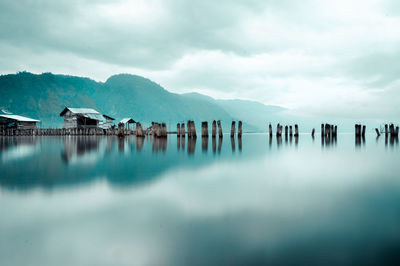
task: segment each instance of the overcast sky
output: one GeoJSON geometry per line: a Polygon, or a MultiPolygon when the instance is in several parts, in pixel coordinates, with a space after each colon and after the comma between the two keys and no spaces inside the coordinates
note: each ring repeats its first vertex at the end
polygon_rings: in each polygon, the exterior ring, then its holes
{"type": "Polygon", "coordinates": [[[196,91],[217,98],[236,98],[256,100],[264,103],[285,106],[304,113],[343,116],[383,117],[390,115],[400,115],[400,1],[356,0],[319,1],[315,0],[290,1],[286,0],[250,0],[246,1],[208,0],[112,0],[0,0],[0,73],[6,74],[24,70],[37,73],[48,72],[86,76],[103,82],[111,75],[121,72],[142,75],[149,78],[171,91],[180,93],[196,91]]]}

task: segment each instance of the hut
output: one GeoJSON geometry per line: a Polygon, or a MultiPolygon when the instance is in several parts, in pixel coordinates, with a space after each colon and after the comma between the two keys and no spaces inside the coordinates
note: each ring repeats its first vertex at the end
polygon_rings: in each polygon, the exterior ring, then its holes
{"type": "Polygon", "coordinates": [[[119,123],[125,124],[124,125],[125,129],[130,129],[129,125],[132,124],[136,123],[136,121],[131,118],[123,118],[119,123]]]}
{"type": "Polygon", "coordinates": [[[37,128],[36,123],[41,121],[34,119],[18,115],[10,114],[0,114],[0,129],[14,128],[17,129],[33,129],[37,128]]]}
{"type": "Polygon", "coordinates": [[[93,109],[89,108],[72,108],[66,107],[59,115],[64,117],[63,129],[64,128],[99,128],[103,124],[104,124],[106,120],[104,116],[97,111],[93,109]]]}

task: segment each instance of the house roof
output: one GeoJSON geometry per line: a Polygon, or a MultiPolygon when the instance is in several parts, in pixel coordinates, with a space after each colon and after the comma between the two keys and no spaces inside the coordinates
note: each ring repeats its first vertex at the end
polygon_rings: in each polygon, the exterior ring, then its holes
{"type": "Polygon", "coordinates": [[[64,116],[67,111],[70,111],[71,113],[81,115],[81,116],[95,120],[101,121],[105,120],[104,116],[97,111],[91,108],[75,108],[65,107],[65,108],[60,114],[60,116],[64,116]]]}
{"type": "Polygon", "coordinates": [[[60,116],[63,116],[68,110],[72,113],[77,114],[100,114],[99,112],[91,108],[75,108],[65,107],[65,108],[60,114],[60,116]]]}
{"type": "Polygon", "coordinates": [[[115,120],[115,119],[107,115],[103,114],[103,118],[104,117],[110,120],[115,120]]]}
{"type": "Polygon", "coordinates": [[[124,123],[122,124],[131,123],[137,123],[131,118],[124,118],[118,123],[124,123]]]}
{"type": "Polygon", "coordinates": [[[40,122],[40,120],[38,120],[22,116],[16,115],[10,115],[0,114],[0,118],[1,117],[17,121],[22,122],[40,122]]]}

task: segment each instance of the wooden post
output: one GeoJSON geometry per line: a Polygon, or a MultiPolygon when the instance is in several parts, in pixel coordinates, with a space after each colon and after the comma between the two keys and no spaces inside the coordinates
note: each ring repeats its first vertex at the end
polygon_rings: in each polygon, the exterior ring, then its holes
{"type": "Polygon", "coordinates": [[[180,123],[177,123],[177,136],[179,137],[181,132],[180,131],[180,123]]]}
{"type": "Polygon", "coordinates": [[[191,132],[192,134],[191,129],[191,120],[188,120],[187,123],[187,135],[189,139],[191,136],[191,132]]]}
{"type": "Polygon", "coordinates": [[[195,122],[193,121],[191,121],[191,135],[193,138],[197,138],[195,126],[195,122]]]}
{"type": "Polygon", "coordinates": [[[222,138],[223,136],[222,128],[221,125],[221,121],[219,120],[217,121],[218,129],[219,138],[222,138]]]}
{"type": "MultiPolygon", "coordinates": [[[[363,125],[362,130],[362,137],[365,137],[366,127],[367,126],[363,125]]],[[[360,126],[361,126],[361,125],[360,124],[360,126]]]]}
{"type": "Polygon", "coordinates": [[[217,121],[213,120],[212,125],[212,137],[214,137],[215,139],[217,130],[216,127],[216,122],[217,121]]]}
{"type": "Polygon", "coordinates": [[[272,137],[273,133],[272,126],[273,125],[269,124],[269,136],[272,137]]]}
{"type": "Polygon", "coordinates": [[[230,136],[233,137],[234,137],[235,133],[235,128],[236,122],[234,121],[232,121],[231,129],[231,133],[230,136]]]}
{"type": "Polygon", "coordinates": [[[385,135],[389,134],[388,133],[388,126],[389,125],[385,124],[385,135]]]}
{"type": "Polygon", "coordinates": [[[311,136],[312,134],[312,138],[314,138],[315,132],[315,128],[313,128],[312,131],[311,136]]]}
{"type": "Polygon", "coordinates": [[[164,121],[161,125],[161,136],[163,137],[167,137],[167,127],[165,122],[164,121]]]}
{"type": "Polygon", "coordinates": [[[207,137],[209,136],[208,129],[208,123],[209,122],[205,121],[203,123],[202,121],[201,133],[202,137],[207,137]]]}
{"type": "Polygon", "coordinates": [[[280,125],[278,122],[276,132],[276,136],[279,137],[281,136],[280,131],[280,125]]]}
{"type": "Polygon", "coordinates": [[[144,137],[144,135],[142,127],[140,122],[137,122],[136,125],[136,136],[139,137],[144,137]]]}
{"type": "Polygon", "coordinates": [[[330,125],[326,123],[325,126],[325,135],[328,137],[330,137],[331,133],[330,135],[330,125]]]}
{"type": "Polygon", "coordinates": [[[299,125],[295,124],[295,132],[294,136],[297,137],[299,136],[298,126],[299,125]]]}
{"type": "Polygon", "coordinates": [[[376,134],[377,132],[377,137],[379,137],[381,135],[378,129],[379,128],[375,128],[376,134]]]}
{"type": "Polygon", "coordinates": [[[184,137],[185,137],[186,132],[185,131],[185,124],[183,123],[181,123],[181,128],[180,126],[181,132],[181,136],[184,137]]]}
{"type": "Polygon", "coordinates": [[[238,137],[240,138],[242,135],[242,121],[239,121],[238,124],[238,137]]]}
{"type": "Polygon", "coordinates": [[[325,136],[324,124],[321,124],[321,137],[325,136]]]}
{"type": "Polygon", "coordinates": [[[291,138],[293,135],[293,129],[291,125],[289,127],[289,134],[291,138]]]}
{"type": "Polygon", "coordinates": [[[285,131],[285,137],[289,136],[288,135],[288,127],[286,124],[285,129],[284,133],[285,131]]]}
{"type": "Polygon", "coordinates": [[[389,126],[389,131],[391,136],[394,136],[394,126],[395,125],[391,124],[389,126]]]}
{"type": "Polygon", "coordinates": [[[361,124],[356,124],[355,127],[355,133],[357,137],[360,137],[362,134],[362,128],[361,124]]]}

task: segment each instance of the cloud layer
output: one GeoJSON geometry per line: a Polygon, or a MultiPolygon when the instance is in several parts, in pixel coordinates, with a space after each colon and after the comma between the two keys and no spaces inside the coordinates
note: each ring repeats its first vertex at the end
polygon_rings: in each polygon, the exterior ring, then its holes
{"type": "Polygon", "coordinates": [[[169,90],[177,92],[197,91],[219,98],[238,98],[256,100],[269,104],[279,104],[311,115],[316,113],[341,117],[357,116],[363,118],[379,118],[400,115],[398,109],[400,57],[400,5],[397,1],[359,0],[350,2],[342,0],[328,2],[315,0],[295,1],[230,1],[136,0],[130,1],[120,0],[116,1],[94,0],[76,1],[24,0],[18,1],[0,0],[0,73],[8,73],[23,70],[38,72],[53,72],[88,76],[101,81],[114,73],[125,72],[143,75],[160,83],[169,90]]]}

